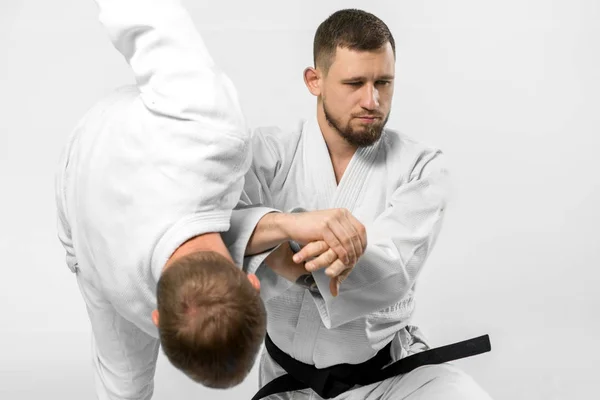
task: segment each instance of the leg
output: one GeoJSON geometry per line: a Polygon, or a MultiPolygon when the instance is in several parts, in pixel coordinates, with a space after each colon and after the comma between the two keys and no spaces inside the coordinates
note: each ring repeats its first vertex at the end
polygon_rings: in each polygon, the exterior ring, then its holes
{"type": "MultiPolygon", "coordinates": [[[[491,398],[472,378],[450,363],[423,366],[403,375],[393,377],[381,382],[366,386],[357,388],[337,397],[336,400],[398,400],[402,399],[411,400],[455,400],[491,400],[491,398]]],[[[404,330],[400,331],[392,344],[392,358],[395,362],[400,358],[429,349],[426,339],[420,329],[414,326],[409,326],[404,330]]]]}
{"type": "Polygon", "coordinates": [[[155,368],[159,345],[159,340],[148,336],[128,321],[121,317],[93,284],[93,277],[83,278],[92,271],[80,271],[73,242],[66,197],[67,184],[69,179],[67,166],[70,152],[76,134],[73,133],[62,154],[55,180],[55,192],[58,217],[57,221],[58,237],[66,252],[66,261],[69,268],[76,275],[81,293],[85,301],[92,328],[92,352],[97,396],[98,400],[147,400],[152,397],[155,368]]]}
{"type": "Polygon", "coordinates": [[[388,379],[376,385],[367,396],[361,395],[357,397],[354,393],[346,399],[357,399],[408,400],[491,400],[491,398],[470,376],[451,364],[441,364],[420,367],[407,374],[388,379]]]}
{"type": "MultiPolygon", "coordinates": [[[[145,334],[135,326],[120,316],[95,285],[93,272],[79,265],[73,240],[67,196],[70,180],[69,159],[76,145],[78,131],[85,123],[87,116],[85,116],[71,134],[69,139],[61,155],[55,179],[55,195],[57,210],[57,221],[58,237],[66,252],[66,261],[69,268],[76,275],[80,290],[85,302],[92,329],[92,351],[97,398],[101,400],[147,400],[152,398],[155,367],[158,353],[159,341],[145,334]]],[[[96,107],[88,113],[99,112],[103,107],[96,107]]]]}
{"type": "Polygon", "coordinates": [[[154,387],[154,376],[159,346],[159,340],[149,336],[134,325],[120,316],[112,306],[104,298],[100,290],[77,273],[80,290],[85,300],[92,329],[92,353],[97,396],[99,400],[148,400],[152,398],[154,387]]]}

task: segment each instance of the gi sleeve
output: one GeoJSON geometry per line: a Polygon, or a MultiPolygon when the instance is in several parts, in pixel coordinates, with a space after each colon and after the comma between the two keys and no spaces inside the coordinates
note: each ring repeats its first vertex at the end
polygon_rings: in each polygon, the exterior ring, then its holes
{"type": "Polygon", "coordinates": [[[387,208],[370,224],[366,226],[368,242],[367,248],[346,280],[342,283],[337,297],[332,296],[329,289],[330,278],[326,276],[323,269],[313,272],[320,293],[312,293],[325,327],[331,329],[397,303],[407,295],[415,283],[423,267],[435,244],[441,228],[449,192],[449,183],[448,174],[441,152],[437,151],[421,157],[411,175],[411,179],[396,189],[387,208]]]}
{"type": "Polygon", "coordinates": [[[250,167],[245,177],[245,184],[237,206],[232,213],[230,230],[223,235],[225,242],[228,246],[235,262],[242,266],[247,273],[255,273],[273,249],[254,255],[246,257],[245,253],[249,240],[261,218],[271,212],[279,212],[274,206],[271,190],[271,186],[276,176],[281,169],[284,150],[281,143],[268,135],[264,135],[259,128],[253,132],[251,141],[252,145],[253,159],[250,167]]]}
{"type": "Polygon", "coordinates": [[[169,227],[155,244],[151,265],[153,275],[157,281],[168,258],[185,240],[209,232],[223,232],[229,230],[231,211],[239,200],[246,173],[251,163],[250,133],[246,126],[235,88],[226,75],[217,68],[194,24],[179,0],[96,0],[99,10],[99,19],[105,28],[114,46],[125,58],[132,70],[140,93],[135,115],[142,127],[142,136],[136,139],[140,145],[133,144],[133,151],[145,151],[152,164],[146,174],[148,181],[137,184],[155,188],[156,195],[151,199],[162,219],[169,219],[169,227]]]}
{"type": "Polygon", "coordinates": [[[277,176],[289,167],[287,160],[291,159],[285,155],[285,144],[270,135],[264,135],[260,130],[256,130],[252,136],[253,157],[252,164],[245,177],[245,185],[237,207],[233,210],[230,230],[223,235],[225,241],[236,264],[243,265],[244,272],[256,274],[261,282],[261,296],[265,301],[288,289],[293,283],[288,281],[276,274],[265,265],[264,261],[275,248],[250,256],[244,256],[249,240],[261,218],[271,212],[282,212],[274,207],[271,188],[277,176]]]}

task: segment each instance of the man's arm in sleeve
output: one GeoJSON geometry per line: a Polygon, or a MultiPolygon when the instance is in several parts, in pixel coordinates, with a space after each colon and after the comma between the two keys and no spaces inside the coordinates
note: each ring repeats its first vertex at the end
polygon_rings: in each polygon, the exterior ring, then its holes
{"type": "Polygon", "coordinates": [[[291,213],[284,213],[276,208],[271,190],[274,181],[287,171],[292,158],[290,153],[285,153],[295,146],[287,148],[279,135],[267,132],[263,134],[259,128],[254,133],[252,140],[253,146],[253,158],[252,165],[245,178],[245,185],[237,207],[232,214],[230,229],[222,234],[235,263],[241,266],[247,274],[255,273],[261,282],[261,297],[266,301],[280,294],[295,284],[272,270],[266,262],[273,257],[282,244],[292,240],[291,233],[295,219],[290,218],[291,213]]]}
{"type": "Polygon", "coordinates": [[[145,106],[154,113],[176,119],[197,121],[219,129],[219,133],[240,136],[245,140],[249,140],[249,132],[244,131],[240,132],[240,127],[245,125],[236,90],[228,77],[215,64],[192,20],[180,0],[95,0],[99,8],[99,18],[114,46],[123,56],[130,66],[141,94],[145,106]]]}
{"type": "Polygon", "coordinates": [[[319,288],[319,293],[311,292],[326,327],[330,329],[395,304],[407,294],[413,286],[434,246],[440,231],[448,198],[448,175],[444,162],[442,153],[438,151],[424,157],[414,171],[418,171],[413,178],[394,192],[389,207],[371,224],[366,226],[369,241],[366,250],[350,274],[340,286],[338,297],[332,296],[329,290],[330,278],[321,269],[312,273],[319,288]]]}
{"type": "Polygon", "coordinates": [[[147,195],[168,225],[154,249],[151,268],[157,280],[167,260],[180,245],[191,238],[209,233],[222,232],[229,229],[231,212],[238,201],[251,160],[250,133],[246,126],[235,88],[230,80],[215,64],[194,24],[180,0],[95,0],[99,9],[99,18],[114,46],[124,57],[133,72],[140,94],[140,104],[134,104],[129,111],[130,121],[135,121],[145,129],[138,129],[144,136],[130,140],[135,146],[136,140],[144,145],[131,151],[144,151],[151,162],[147,167],[147,195]]]}
{"type": "Polygon", "coordinates": [[[285,151],[281,142],[270,135],[263,135],[260,129],[256,129],[251,138],[253,158],[252,163],[244,179],[244,189],[241,194],[237,207],[232,212],[230,229],[222,235],[236,264],[244,267],[247,273],[255,273],[271,252],[281,243],[288,240],[280,226],[275,225],[273,218],[282,213],[275,208],[271,192],[271,185],[276,176],[281,170],[286,158],[282,155],[285,151]]]}

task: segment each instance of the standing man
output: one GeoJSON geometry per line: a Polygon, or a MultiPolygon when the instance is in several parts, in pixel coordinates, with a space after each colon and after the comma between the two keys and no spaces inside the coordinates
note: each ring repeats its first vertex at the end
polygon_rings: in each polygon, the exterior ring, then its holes
{"type": "MultiPolygon", "coordinates": [[[[246,269],[259,275],[268,318],[266,349],[261,361],[260,384],[263,388],[254,399],[313,399],[331,398],[352,400],[399,399],[489,399],[488,395],[466,374],[445,361],[489,351],[489,340],[482,337],[446,348],[430,349],[418,328],[410,324],[415,305],[415,289],[418,278],[437,240],[445,213],[448,195],[448,173],[442,152],[386,127],[393,97],[395,73],[395,41],[386,24],[372,14],[358,10],[343,10],[333,14],[318,27],[314,40],[314,67],[305,69],[304,80],[308,89],[317,99],[316,116],[287,129],[272,127],[257,129],[253,137],[253,164],[247,176],[243,198],[246,203],[286,211],[345,209],[365,225],[369,244],[353,269],[322,241],[296,243],[291,235],[283,235],[270,242],[280,244],[275,251],[246,252],[246,269]],[[399,359],[394,369],[383,369],[399,359]]],[[[282,222],[280,214],[269,213],[260,220],[250,245],[232,248],[251,248],[262,240],[260,233],[282,222]]],[[[233,226],[240,226],[252,208],[234,211],[233,226]]]]}

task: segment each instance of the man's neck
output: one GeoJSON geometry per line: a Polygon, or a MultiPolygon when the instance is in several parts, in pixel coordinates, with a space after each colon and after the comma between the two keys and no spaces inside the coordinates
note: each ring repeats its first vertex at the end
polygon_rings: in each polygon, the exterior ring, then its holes
{"type": "Polygon", "coordinates": [[[223,256],[232,262],[234,262],[219,233],[208,233],[189,239],[176,249],[176,251],[171,256],[165,265],[164,269],[168,268],[174,261],[180,258],[193,253],[203,251],[210,251],[215,252],[223,256]]]}

